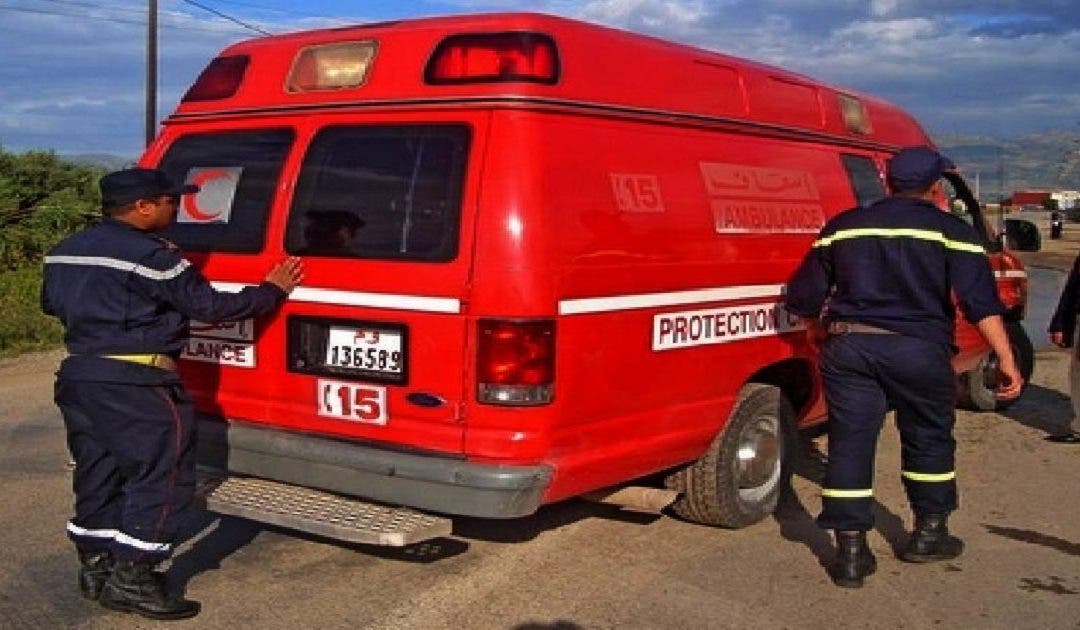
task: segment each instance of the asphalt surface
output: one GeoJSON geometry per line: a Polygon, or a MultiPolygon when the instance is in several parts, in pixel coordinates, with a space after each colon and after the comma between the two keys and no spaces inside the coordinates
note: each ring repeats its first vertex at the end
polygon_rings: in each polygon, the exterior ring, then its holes
{"type": "MultiPolygon", "coordinates": [[[[172,626],[208,628],[480,628],[527,630],[592,628],[922,628],[1080,629],[1080,445],[1056,445],[1042,439],[1068,424],[1067,353],[1047,349],[1038,353],[1035,378],[1024,398],[1002,414],[960,412],[956,431],[962,506],[950,523],[967,544],[966,553],[955,561],[926,565],[902,564],[893,553],[905,543],[910,517],[901,490],[897,434],[889,422],[880,441],[877,468],[877,527],[869,539],[880,568],[860,591],[833,587],[820,564],[832,554],[829,538],[812,523],[818,508],[824,438],[806,442],[794,483],[796,493],[773,518],[739,531],[707,528],[666,515],[645,515],[578,501],[549,506],[532,517],[507,521],[457,519],[453,536],[401,549],[347,545],[208,513],[192,514],[171,570],[172,582],[205,606],[201,616],[172,626]]],[[[70,513],[70,473],[61,420],[51,401],[52,373],[61,354],[54,352],[0,361],[0,620],[0,628],[153,628],[161,624],[105,610],[78,597],[74,579],[77,562],[62,529],[70,513]]],[[[1037,274],[1032,282],[1060,282],[1061,274],[1037,274]]],[[[1038,288],[1052,299],[1056,289],[1038,288]]]]}

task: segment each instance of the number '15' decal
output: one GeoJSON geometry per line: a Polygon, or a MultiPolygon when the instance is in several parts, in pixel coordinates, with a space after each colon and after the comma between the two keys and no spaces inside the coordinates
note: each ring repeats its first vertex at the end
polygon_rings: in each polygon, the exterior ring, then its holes
{"type": "Polygon", "coordinates": [[[383,425],[387,423],[386,394],[386,387],[358,383],[319,379],[317,385],[318,415],[328,417],[357,422],[383,425]]]}

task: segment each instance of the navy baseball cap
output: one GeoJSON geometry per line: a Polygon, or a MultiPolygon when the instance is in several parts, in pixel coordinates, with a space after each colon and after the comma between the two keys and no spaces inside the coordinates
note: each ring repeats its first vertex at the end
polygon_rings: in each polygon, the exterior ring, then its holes
{"type": "Polygon", "coordinates": [[[150,199],[164,195],[174,196],[198,192],[199,186],[174,182],[164,171],[156,169],[138,168],[130,168],[110,173],[102,177],[99,183],[103,208],[112,208],[126,205],[140,199],[150,199]]]}
{"type": "Polygon", "coordinates": [[[899,152],[888,161],[886,171],[888,182],[894,191],[923,190],[927,189],[940,178],[943,173],[956,167],[952,161],[929,147],[922,146],[905,148],[899,152]]]}

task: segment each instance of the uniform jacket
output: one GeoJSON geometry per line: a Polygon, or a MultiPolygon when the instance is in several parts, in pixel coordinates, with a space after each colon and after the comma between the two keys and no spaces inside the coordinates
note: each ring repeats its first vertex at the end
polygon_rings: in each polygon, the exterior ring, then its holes
{"type": "Polygon", "coordinates": [[[268,282],[233,293],[219,292],[165,240],[121,221],[107,218],[99,224],[70,236],[49,251],[44,260],[43,311],[59,318],[65,327],[65,344],[70,355],[61,365],[59,377],[80,380],[138,383],[175,382],[176,374],[162,369],[101,357],[110,354],[141,354],[164,353],[178,357],[187,337],[190,319],[211,322],[235,320],[268,312],[285,299],[285,292],[268,282]]]}
{"type": "Polygon", "coordinates": [[[826,320],[857,322],[948,345],[953,343],[955,311],[953,296],[954,290],[964,317],[974,323],[986,317],[1004,312],[986,256],[973,227],[924,200],[902,197],[889,197],[864,208],[851,209],[833,218],[825,226],[787,287],[786,306],[794,314],[814,318],[824,313],[826,320]]]}
{"type": "Polygon", "coordinates": [[[1075,341],[1074,336],[1074,331],[1078,312],[1080,312],[1080,254],[1073,263],[1073,265],[1065,286],[1062,292],[1056,309],[1051,319],[1048,332],[1063,332],[1066,346],[1072,346],[1075,341]]]}

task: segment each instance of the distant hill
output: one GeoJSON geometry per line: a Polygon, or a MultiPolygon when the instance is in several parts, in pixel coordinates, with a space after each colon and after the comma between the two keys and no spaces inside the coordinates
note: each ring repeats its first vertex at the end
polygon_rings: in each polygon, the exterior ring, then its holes
{"type": "Polygon", "coordinates": [[[105,154],[61,154],[59,157],[66,161],[81,165],[96,167],[108,170],[116,170],[131,166],[135,163],[135,159],[127,157],[105,154]]]}
{"type": "Polygon", "coordinates": [[[1017,189],[1057,189],[1080,190],[1080,132],[1062,131],[1028,135],[1012,138],[947,134],[934,135],[934,140],[940,149],[955,161],[973,188],[977,177],[979,185],[979,195],[982,201],[998,201],[1001,196],[1009,197],[1017,189]]]}

